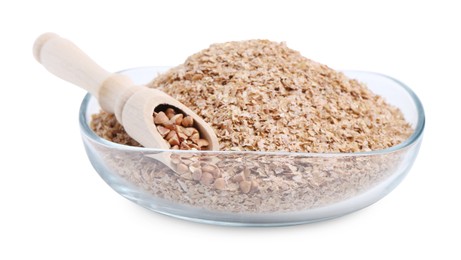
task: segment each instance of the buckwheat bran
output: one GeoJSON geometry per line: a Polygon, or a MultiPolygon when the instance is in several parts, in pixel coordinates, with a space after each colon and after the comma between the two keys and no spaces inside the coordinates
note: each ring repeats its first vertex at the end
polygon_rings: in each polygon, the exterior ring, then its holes
{"type": "MultiPolygon", "coordinates": [[[[148,86],[164,91],[190,108],[211,125],[217,135],[221,151],[280,151],[314,153],[340,152],[350,153],[384,149],[397,145],[410,136],[413,130],[400,111],[372,92],[363,83],[347,78],[344,74],[304,57],[284,44],[263,40],[251,40],[216,44],[189,57],[184,63],[156,77],[148,86]]],[[[323,206],[351,197],[364,191],[389,177],[401,161],[404,152],[381,155],[338,157],[327,157],[285,156],[236,153],[232,155],[214,154],[201,155],[172,153],[171,158],[177,167],[175,172],[147,156],[104,150],[105,160],[108,166],[126,180],[152,194],[154,199],[161,199],[184,205],[215,211],[230,212],[287,212],[323,206]]],[[[100,136],[111,141],[127,145],[140,146],[137,142],[130,138],[116,121],[114,116],[102,111],[92,117],[91,127],[100,136]]]]}

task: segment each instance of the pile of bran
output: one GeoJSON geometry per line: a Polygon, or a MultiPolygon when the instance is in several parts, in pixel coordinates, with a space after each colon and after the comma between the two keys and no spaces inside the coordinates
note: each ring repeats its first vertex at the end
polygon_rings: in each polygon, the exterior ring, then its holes
{"type": "MultiPolygon", "coordinates": [[[[413,129],[405,120],[401,112],[356,80],[347,78],[344,74],[306,58],[283,43],[276,43],[264,39],[216,44],[189,57],[184,63],[156,77],[148,86],[162,90],[187,106],[209,123],[216,132],[222,151],[280,151],[318,153],[336,152],[349,153],[385,149],[399,144],[412,134],[413,129]]],[[[212,211],[246,213],[289,212],[329,205],[350,198],[371,188],[375,185],[390,177],[403,159],[405,151],[380,155],[335,157],[284,156],[236,153],[230,154],[174,156],[190,170],[178,173],[143,155],[119,152],[106,148],[101,148],[107,164],[124,179],[152,195],[152,201],[172,203],[212,211]],[[205,167],[214,169],[213,179],[202,180],[191,173],[204,172],[198,167],[206,162],[215,162],[205,167]]],[[[111,141],[127,145],[140,146],[137,142],[130,138],[111,114],[102,111],[94,116],[90,127],[100,136],[111,141]]]]}

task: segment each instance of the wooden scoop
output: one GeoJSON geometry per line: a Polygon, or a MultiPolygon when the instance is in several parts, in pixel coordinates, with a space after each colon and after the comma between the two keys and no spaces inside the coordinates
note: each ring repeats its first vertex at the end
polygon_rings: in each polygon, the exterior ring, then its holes
{"type": "MultiPolygon", "coordinates": [[[[55,75],[86,90],[97,98],[102,109],[110,113],[114,113],[117,120],[121,123],[128,134],[142,145],[151,148],[169,149],[169,145],[158,132],[153,120],[153,111],[160,106],[172,107],[184,114],[192,117],[194,121],[194,126],[199,132],[202,138],[209,142],[207,150],[219,150],[218,140],[212,128],[199,116],[187,107],[162,91],[142,86],[137,86],[126,76],[107,72],[98,65],[73,43],[53,33],[46,33],[37,38],[33,47],[33,53],[38,62],[42,64],[46,69],[55,75]]],[[[156,158],[171,167],[169,155],[168,158],[156,158]]]]}

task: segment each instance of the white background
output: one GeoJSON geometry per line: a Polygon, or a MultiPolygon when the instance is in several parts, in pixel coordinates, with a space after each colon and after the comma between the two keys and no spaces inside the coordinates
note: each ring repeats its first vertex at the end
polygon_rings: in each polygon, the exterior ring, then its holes
{"type": "Polygon", "coordinates": [[[375,259],[460,259],[460,209],[461,187],[459,122],[461,113],[459,93],[461,72],[460,9],[455,1],[322,1],[315,3],[303,1],[144,1],[1,1],[0,6],[0,74],[2,81],[0,101],[1,124],[0,195],[0,259],[163,259],[167,258],[232,259],[296,258],[375,259]],[[338,69],[355,69],[379,72],[395,77],[408,85],[418,94],[426,109],[427,123],[421,151],[409,175],[392,193],[377,203],[361,211],[338,219],[314,224],[277,228],[231,228],[192,223],[150,212],[119,196],[95,172],[86,157],[80,137],[77,118],[79,106],[85,92],[49,74],[32,58],[31,47],[36,37],[46,31],[53,31],[75,42],[101,65],[111,71],[150,65],[178,65],[187,57],[215,42],[261,38],[287,42],[288,46],[308,57],[338,69]]]}

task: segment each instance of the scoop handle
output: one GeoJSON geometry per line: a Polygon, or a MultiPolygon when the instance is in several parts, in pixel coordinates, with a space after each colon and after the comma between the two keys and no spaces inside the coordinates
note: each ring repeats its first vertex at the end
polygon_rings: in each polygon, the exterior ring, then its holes
{"type": "Polygon", "coordinates": [[[38,37],[33,46],[33,53],[38,62],[42,64],[46,69],[56,76],[83,88],[99,99],[99,91],[104,82],[111,74],[102,68],[80,49],[70,41],[59,36],[59,35],[52,33],[45,33],[38,37]]]}
{"type": "Polygon", "coordinates": [[[115,114],[117,119],[122,123],[121,116],[124,105],[130,96],[137,91],[141,90],[140,86],[135,86],[129,77],[118,74],[110,73],[105,70],[97,64],[86,54],[72,42],[53,33],[45,33],[38,37],[33,46],[33,54],[37,61],[43,65],[46,69],[56,76],[74,84],[86,90],[97,98],[103,110],[115,114]]]}

